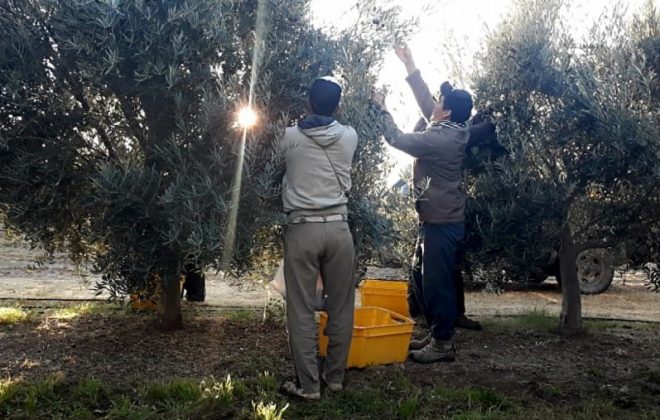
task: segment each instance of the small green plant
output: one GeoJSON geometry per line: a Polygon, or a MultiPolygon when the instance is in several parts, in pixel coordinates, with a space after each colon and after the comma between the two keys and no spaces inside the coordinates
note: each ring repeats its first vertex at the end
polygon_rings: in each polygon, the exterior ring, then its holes
{"type": "Polygon", "coordinates": [[[419,402],[417,397],[412,397],[414,398],[409,398],[405,399],[399,403],[397,410],[398,417],[404,419],[414,419],[419,409],[419,402]]]}
{"type": "Polygon", "coordinates": [[[547,385],[542,388],[543,389],[551,396],[555,398],[561,398],[563,395],[562,390],[559,386],[553,385],[547,385]]]}
{"type": "Polygon", "coordinates": [[[506,410],[510,405],[506,398],[491,389],[483,388],[471,388],[466,391],[469,408],[480,408],[487,412],[496,411],[498,412],[506,410]]]}
{"type": "Polygon", "coordinates": [[[19,387],[18,383],[10,378],[0,380],[0,413],[2,413],[5,404],[9,403],[17,393],[19,387]]]}
{"type": "Polygon", "coordinates": [[[72,393],[74,399],[88,407],[97,407],[107,393],[103,384],[101,381],[95,378],[87,378],[73,388],[72,393]]]}
{"type": "Polygon", "coordinates": [[[187,380],[172,380],[168,382],[152,384],[146,387],[144,394],[147,399],[153,402],[163,402],[167,401],[182,402],[189,402],[198,400],[202,395],[202,391],[194,382],[187,380]]]}
{"type": "Polygon", "coordinates": [[[267,371],[265,371],[258,375],[257,382],[259,387],[264,391],[275,391],[278,387],[278,383],[274,375],[267,371]]]}
{"type": "Polygon", "coordinates": [[[57,380],[54,378],[49,378],[34,385],[28,388],[26,394],[24,402],[24,408],[28,414],[33,415],[37,414],[37,409],[42,405],[55,406],[57,402],[58,397],[55,391],[55,388],[57,384],[57,380]]]}
{"type": "Polygon", "coordinates": [[[466,416],[469,413],[484,415],[502,414],[511,409],[512,403],[503,396],[496,392],[490,389],[477,387],[459,388],[437,387],[433,392],[431,397],[435,402],[438,407],[444,407],[451,406],[458,410],[463,411],[466,416]]]}
{"type": "Polygon", "coordinates": [[[216,381],[214,377],[211,377],[210,380],[204,380],[200,383],[200,387],[202,398],[218,401],[224,404],[228,404],[233,400],[236,388],[235,384],[230,375],[227,375],[226,379],[221,382],[216,381]]]}
{"type": "Polygon", "coordinates": [[[153,409],[146,407],[141,407],[133,402],[129,396],[121,395],[112,400],[111,403],[112,407],[108,413],[107,418],[117,419],[138,420],[149,418],[153,418],[153,409]]]}
{"type": "Polygon", "coordinates": [[[286,404],[285,406],[278,410],[276,403],[270,403],[266,404],[262,402],[257,403],[252,402],[254,413],[254,420],[282,420],[284,413],[288,408],[290,404],[286,404]]]}

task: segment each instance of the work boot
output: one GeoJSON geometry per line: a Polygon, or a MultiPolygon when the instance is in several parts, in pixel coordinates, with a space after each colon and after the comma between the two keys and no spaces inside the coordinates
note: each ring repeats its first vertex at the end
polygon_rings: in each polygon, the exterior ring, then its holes
{"type": "Polygon", "coordinates": [[[308,401],[318,401],[321,397],[320,392],[306,394],[301,387],[298,387],[294,382],[288,381],[283,384],[282,389],[283,391],[292,396],[308,401]]]}
{"type": "Polygon", "coordinates": [[[409,345],[409,350],[420,350],[427,346],[432,340],[431,334],[430,333],[423,337],[424,338],[410,340],[411,341],[409,345]]]}
{"type": "Polygon", "coordinates": [[[329,382],[327,379],[325,372],[321,374],[321,379],[326,386],[327,386],[330,391],[335,392],[341,392],[343,389],[343,384],[340,382],[329,382]]]}
{"type": "Polygon", "coordinates": [[[461,315],[456,318],[455,327],[469,330],[480,331],[482,330],[482,326],[478,321],[471,319],[464,315],[461,315]]]}
{"type": "Polygon", "coordinates": [[[452,339],[444,341],[440,340],[432,339],[430,343],[421,350],[413,351],[409,353],[411,359],[418,363],[452,362],[455,360],[455,349],[452,339]]]}

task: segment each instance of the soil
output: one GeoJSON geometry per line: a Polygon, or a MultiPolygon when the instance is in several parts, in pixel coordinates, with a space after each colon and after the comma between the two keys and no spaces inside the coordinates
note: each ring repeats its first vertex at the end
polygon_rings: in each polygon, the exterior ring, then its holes
{"type": "MultiPolygon", "coordinates": [[[[260,311],[247,311],[248,316],[227,313],[217,307],[263,308],[270,292],[263,284],[225,279],[211,273],[207,286],[207,304],[184,304],[185,330],[163,333],[153,330],[153,316],[127,313],[113,305],[102,311],[69,319],[50,316],[49,302],[41,303],[39,299],[92,299],[94,294],[89,288],[97,278],[90,275],[83,276],[61,256],[32,270],[26,267],[40,254],[19,243],[12,243],[0,238],[0,299],[29,299],[21,304],[30,307],[44,305],[41,316],[19,325],[0,325],[0,377],[33,381],[53,375],[70,380],[95,377],[121,387],[147,380],[222,378],[229,374],[234,378],[251,378],[267,370],[280,379],[293,376],[285,329],[280,321],[261,321],[260,311]]],[[[584,315],[588,317],[648,321],[643,323],[626,323],[590,328],[583,337],[562,338],[544,328],[529,328],[507,324],[509,316],[535,311],[554,316],[559,311],[561,296],[553,282],[528,289],[513,286],[500,295],[472,291],[467,294],[468,311],[487,326],[483,332],[459,331],[457,338],[458,360],[452,364],[420,365],[409,363],[348,371],[346,383],[348,387],[362,388],[374,383],[386,384],[401,380],[402,375],[416,386],[482,386],[521,398],[567,406],[594,397],[609,399],[624,407],[660,406],[660,294],[647,291],[637,273],[626,273],[617,279],[609,291],[600,295],[583,297],[584,315]]],[[[397,277],[401,274],[372,271],[370,277],[397,277]]]]}
{"type": "MultiPolygon", "coordinates": [[[[225,312],[188,310],[186,330],[167,333],[154,332],[151,317],[110,310],[68,320],[44,317],[16,326],[0,326],[0,377],[31,381],[55,375],[61,379],[74,381],[92,376],[118,386],[177,377],[199,380],[210,377],[250,378],[267,371],[280,380],[293,376],[285,329],[280,321],[261,321],[260,316],[230,315],[225,312]]],[[[582,337],[562,338],[543,328],[527,328],[500,321],[487,324],[483,332],[460,331],[457,337],[458,357],[456,363],[425,365],[411,363],[348,370],[346,383],[348,387],[362,388],[374,383],[385,384],[401,379],[402,373],[413,384],[424,388],[442,385],[455,387],[479,386],[497,390],[504,394],[552,404],[576,404],[583,399],[605,396],[618,404],[647,406],[660,403],[660,327],[656,324],[623,324],[591,329],[582,337]]]]}

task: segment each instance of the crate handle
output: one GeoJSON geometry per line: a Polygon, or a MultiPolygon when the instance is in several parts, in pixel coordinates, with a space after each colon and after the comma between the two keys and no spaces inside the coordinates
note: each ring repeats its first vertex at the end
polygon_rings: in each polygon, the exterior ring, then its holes
{"type": "Polygon", "coordinates": [[[396,322],[403,324],[408,322],[407,318],[397,313],[391,313],[391,319],[396,322]]]}

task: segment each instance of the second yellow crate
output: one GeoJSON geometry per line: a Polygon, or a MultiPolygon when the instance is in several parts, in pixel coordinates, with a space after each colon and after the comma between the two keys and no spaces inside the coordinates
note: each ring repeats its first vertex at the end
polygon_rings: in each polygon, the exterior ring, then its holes
{"type": "Polygon", "coordinates": [[[381,280],[369,279],[363,281],[360,286],[361,303],[363,307],[370,306],[385,308],[409,318],[410,316],[407,299],[408,285],[406,281],[387,281],[381,280]]]}

